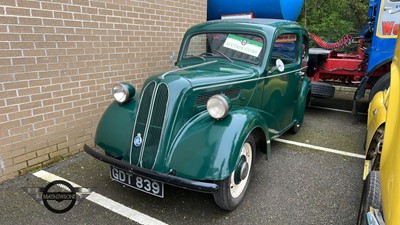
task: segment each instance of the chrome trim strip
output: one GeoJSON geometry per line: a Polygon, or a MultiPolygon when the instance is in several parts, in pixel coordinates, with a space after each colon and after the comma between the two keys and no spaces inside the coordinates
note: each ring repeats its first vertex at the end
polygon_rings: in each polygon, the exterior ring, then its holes
{"type": "Polygon", "coordinates": [[[164,79],[166,75],[170,74],[171,73],[187,69],[190,69],[206,65],[215,63],[216,62],[218,61],[217,60],[206,62],[203,63],[189,66],[180,68],[166,72],[158,77],[161,79],[164,79]]]}
{"type": "Polygon", "coordinates": [[[211,85],[202,87],[196,88],[193,89],[194,93],[196,91],[201,90],[218,87],[235,84],[244,83],[254,81],[263,80],[272,78],[281,76],[286,75],[291,73],[300,71],[308,67],[304,67],[302,68],[288,72],[283,73],[269,76],[258,78],[251,79],[247,80],[240,81],[236,81],[228,83],[219,84],[215,85],[211,85]]]}

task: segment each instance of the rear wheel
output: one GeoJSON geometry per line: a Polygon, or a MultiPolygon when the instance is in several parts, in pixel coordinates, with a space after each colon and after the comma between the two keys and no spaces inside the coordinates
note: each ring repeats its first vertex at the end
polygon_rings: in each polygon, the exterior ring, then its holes
{"type": "Polygon", "coordinates": [[[300,130],[301,126],[301,124],[296,124],[292,126],[289,131],[293,134],[297,134],[300,130]]]}
{"type": "Polygon", "coordinates": [[[377,92],[382,91],[389,88],[390,82],[390,73],[386,73],[385,75],[380,78],[379,79],[375,84],[371,90],[369,96],[369,101],[370,103],[377,92]]]}
{"type": "Polygon", "coordinates": [[[358,225],[366,225],[367,223],[366,219],[366,215],[370,210],[371,207],[375,209],[377,209],[381,210],[382,208],[381,196],[380,183],[380,176],[378,171],[371,171],[368,176],[364,184],[363,192],[358,218],[358,225]]]}
{"type": "Polygon", "coordinates": [[[214,199],[217,205],[223,209],[231,211],[235,209],[241,202],[244,198],[247,189],[249,184],[253,168],[256,150],[256,146],[255,143],[254,138],[251,134],[247,139],[242,147],[241,152],[239,156],[239,163],[237,167],[230,176],[225,179],[221,181],[216,182],[219,186],[218,191],[214,195],[214,199]]]}

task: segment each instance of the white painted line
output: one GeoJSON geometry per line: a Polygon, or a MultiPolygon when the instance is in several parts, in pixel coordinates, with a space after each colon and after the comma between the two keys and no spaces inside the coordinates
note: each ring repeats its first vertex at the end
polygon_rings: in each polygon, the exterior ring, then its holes
{"type": "Polygon", "coordinates": [[[323,151],[337,154],[347,156],[358,158],[365,159],[365,156],[360,154],[353,153],[337,150],[323,147],[317,146],[312,145],[298,142],[287,140],[278,138],[273,140],[282,143],[294,145],[302,147],[310,148],[311,149],[323,151]]]}
{"type": "MultiPolygon", "coordinates": [[[[101,206],[136,222],[140,224],[149,225],[165,225],[167,224],[147,215],[135,210],[121,204],[110,199],[95,192],[92,192],[86,199],[101,206]]],[[[66,181],[75,187],[82,187],[77,184],[58,176],[43,170],[33,173],[33,175],[46,181],[51,182],[57,180],[62,180],[66,181]]]]}
{"type": "MultiPolygon", "coordinates": [[[[339,112],[348,113],[352,114],[352,111],[338,109],[325,107],[315,106],[310,106],[310,108],[322,109],[327,110],[339,112]]],[[[357,115],[367,115],[367,113],[365,113],[357,112],[357,115]]]]}

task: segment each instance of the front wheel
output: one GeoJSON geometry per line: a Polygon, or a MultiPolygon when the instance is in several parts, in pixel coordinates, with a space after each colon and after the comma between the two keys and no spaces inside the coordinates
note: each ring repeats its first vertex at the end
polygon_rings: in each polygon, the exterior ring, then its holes
{"type": "Polygon", "coordinates": [[[241,152],[239,156],[239,162],[236,168],[229,177],[221,181],[216,182],[219,187],[218,191],[214,195],[214,199],[217,205],[222,209],[231,211],[235,209],[241,202],[244,198],[247,189],[249,184],[253,168],[256,150],[256,144],[255,146],[254,136],[250,135],[242,147],[241,152]]]}

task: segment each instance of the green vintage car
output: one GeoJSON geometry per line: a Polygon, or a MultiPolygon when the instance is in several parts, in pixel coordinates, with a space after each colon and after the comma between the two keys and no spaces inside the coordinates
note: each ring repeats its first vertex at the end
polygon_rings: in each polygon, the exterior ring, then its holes
{"type": "Polygon", "coordinates": [[[164,197],[164,184],[201,192],[212,193],[218,206],[226,210],[234,210],[243,199],[251,178],[257,148],[265,152],[268,159],[270,148],[270,142],[287,131],[298,132],[303,120],[306,103],[310,95],[310,81],[305,75],[308,58],[308,33],[295,22],[280,20],[258,19],[210,21],[194,26],[188,30],[183,38],[175,69],[147,78],[140,94],[136,93],[134,84],[124,83],[116,84],[112,90],[115,100],[107,109],[99,122],[95,138],[96,147],[84,146],[85,151],[96,158],[111,165],[110,174],[112,179],[158,197],[164,197]]]}

